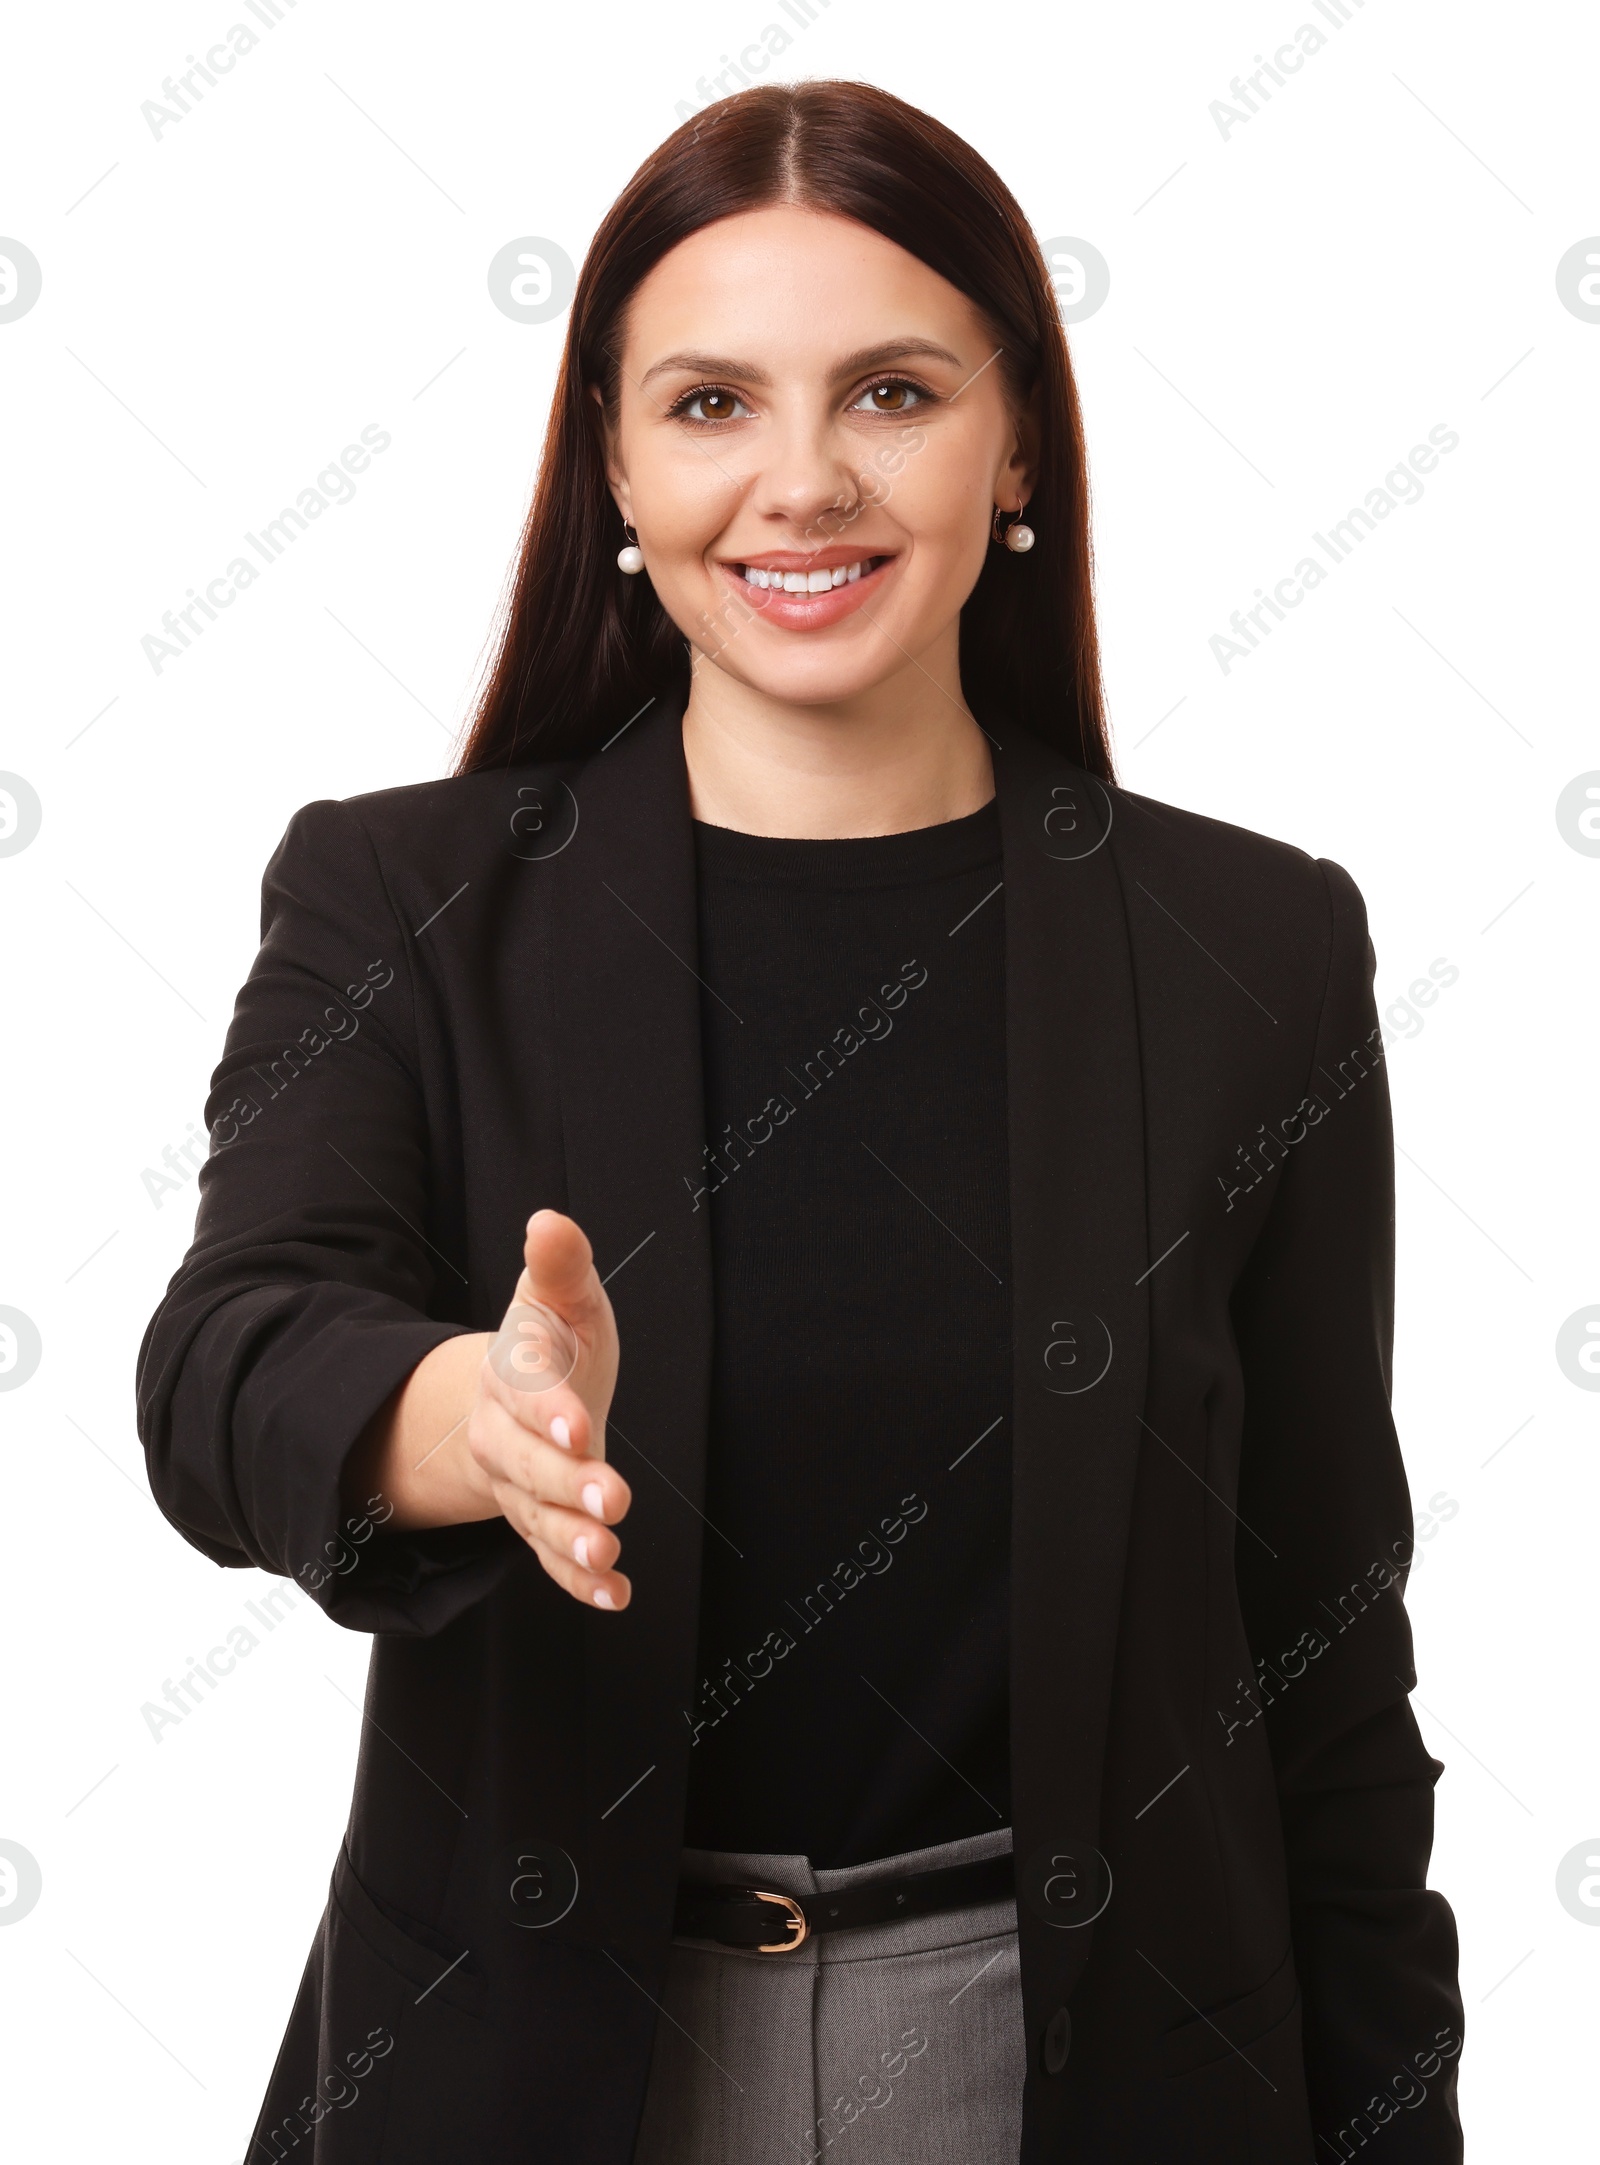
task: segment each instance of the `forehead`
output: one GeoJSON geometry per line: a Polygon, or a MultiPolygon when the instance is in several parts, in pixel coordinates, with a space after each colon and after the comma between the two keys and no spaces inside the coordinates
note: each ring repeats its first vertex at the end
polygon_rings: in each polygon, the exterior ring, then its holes
{"type": "Polygon", "coordinates": [[[766,364],[780,359],[788,370],[909,334],[933,338],[959,354],[983,344],[984,331],[977,310],[954,286],[918,258],[870,228],[842,217],[793,205],[776,205],[722,219],[692,235],[669,252],[640,284],[628,312],[626,339],[632,362],[647,368],[654,358],[681,347],[708,349],[766,364]]]}

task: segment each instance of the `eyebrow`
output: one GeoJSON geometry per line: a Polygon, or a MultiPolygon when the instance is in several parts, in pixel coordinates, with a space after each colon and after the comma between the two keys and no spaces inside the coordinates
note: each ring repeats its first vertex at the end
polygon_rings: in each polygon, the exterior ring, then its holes
{"type": "MultiPolygon", "coordinates": [[[[843,380],[896,361],[918,358],[944,361],[957,368],[963,366],[959,356],[935,342],[917,337],[889,341],[859,350],[844,357],[833,372],[835,380],[843,380]]],[[[756,365],[730,357],[697,351],[687,351],[670,355],[652,365],[639,380],[641,388],[662,373],[685,371],[709,377],[731,377],[756,386],[770,387],[771,378],[756,365]]]]}

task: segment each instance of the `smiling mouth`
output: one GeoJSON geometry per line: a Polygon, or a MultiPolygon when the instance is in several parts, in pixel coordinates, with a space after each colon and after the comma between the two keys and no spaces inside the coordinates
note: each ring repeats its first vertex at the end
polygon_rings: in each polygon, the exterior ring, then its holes
{"type": "Polygon", "coordinates": [[[802,571],[768,570],[760,566],[733,562],[726,568],[750,587],[794,595],[825,593],[836,587],[858,583],[864,575],[870,575],[892,559],[886,555],[878,555],[846,565],[802,571]]]}

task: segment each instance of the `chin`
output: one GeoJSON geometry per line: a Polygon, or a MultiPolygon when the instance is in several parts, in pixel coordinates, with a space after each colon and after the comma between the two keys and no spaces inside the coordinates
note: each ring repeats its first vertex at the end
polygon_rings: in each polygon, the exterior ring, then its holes
{"type": "MultiPolygon", "coordinates": [[[[712,665],[769,699],[797,705],[826,705],[846,703],[868,695],[896,671],[878,657],[811,654],[751,664],[751,657],[725,655],[712,665]]],[[[889,657],[900,666],[903,657],[892,648],[889,657]]]]}
{"type": "Polygon", "coordinates": [[[922,657],[930,639],[925,622],[905,621],[922,613],[894,610],[875,621],[857,614],[829,628],[810,631],[784,629],[754,620],[743,625],[717,649],[703,650],[699,667],[711,665],[765,697],[801,705],[824,705],[864,698],[911,665],[911,656],[922,657]]]}

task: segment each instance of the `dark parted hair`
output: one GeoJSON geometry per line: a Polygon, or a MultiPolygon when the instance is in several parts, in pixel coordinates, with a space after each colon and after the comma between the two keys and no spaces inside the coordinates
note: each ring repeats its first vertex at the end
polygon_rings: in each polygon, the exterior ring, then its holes
{"type": "Polygon", "coordinates": [[[597,230],[577,281],[539,474],[484,688],[456,772],[597,751],[651,697],[688,684],[688,645],[644,578],[624,576],[615,563],[624,534],[605,476],[603,443],[592,385],[615,415],[626,308],[642,280],[675,245],[716,220],[782,202],[843,216],[874,230],[935,270],[980,309],[1002,351],[997,365],[1015,409],[1032,402],[1038,463],[1025,517],[1038,539],[1027,555],[992,546],[959,622],[962,691],[978,720],[996,732],[1012,719],[1096,775],[1111,779],[1093,601],[1087,470],[1079,405],[1055,294],[1037,241],[1015,199],[986,161],[941,122],[877,87],[840,80],[756,86],[714,104],[670,135],[628,183],[597,230]]]}

